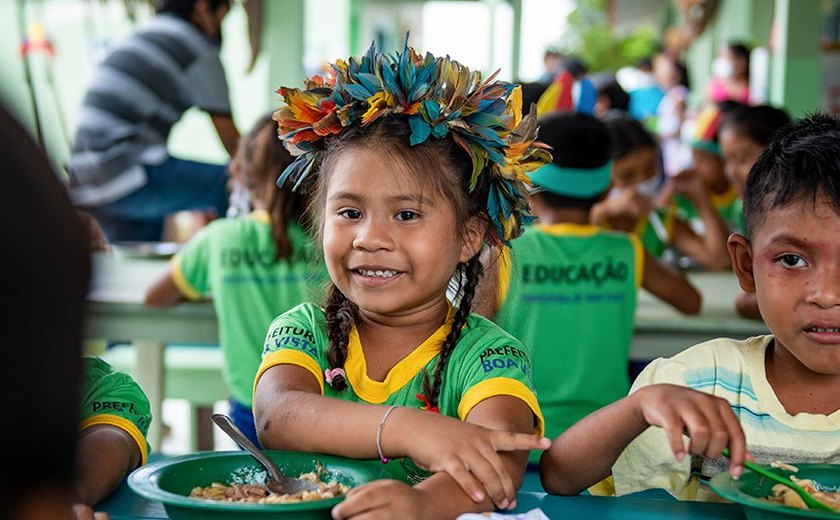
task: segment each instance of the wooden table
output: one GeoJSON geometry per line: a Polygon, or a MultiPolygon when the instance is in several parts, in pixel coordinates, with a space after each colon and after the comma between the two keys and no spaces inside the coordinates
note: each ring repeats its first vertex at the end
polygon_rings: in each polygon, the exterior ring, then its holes
{"type": "MultiPolygon", "coordinates": [[[[168,260],[131,258],[112,253],[95,255],[93,261],[94,273],[87,312],[86,337],[130,341],[136,348],[137,361],[135,376],[151,402],[153,418],[148,438],[153,451],[159,450],[162,424],[160,420],[163,396],[164,346],[168,343],[195,343],[218,344],[218,328],[213,306],[209,303],[186,304],[168,309],[150,309],[143,306],[143,297],[150,284],[167,269],[168,260]]],[[[674,354],[694,344],[720,336],[742,338],[767,332],[763,323],[739,318],[734,311],[734,301],[738,286],[732,273],[690,273],[690,277],[703,294],[703,309],[700,315],[689,317],[681,315],[643,291],[639,295],[636,324],[630,358],[636,361],[644,361],[674,354]]]]}

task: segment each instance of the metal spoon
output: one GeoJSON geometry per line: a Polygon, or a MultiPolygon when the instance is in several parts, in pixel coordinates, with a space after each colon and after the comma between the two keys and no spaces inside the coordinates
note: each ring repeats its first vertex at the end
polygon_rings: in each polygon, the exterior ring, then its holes
{"type": "Polygon", "coordinates": [[[288,477],[283,475],[273,461],[249,439],[245,435],[231,420],[228,416],[221,414],[212,414],[212,420],[218,426],[233,440],[262,464],[268,472],[270,477],[266,483],[266,487],[274,494],[293,494],[303,491],[315,491],[319,489],[317,485],[311,482],[297,478],[288,477]]]}
{"type": "MultiPolygon", "coordinates": [[[[787,486],[800,496],[809,509],[829,511],[835,511],[830,507],[815,498],[803,488],[795,483],[791,480],[750,461],[744,461],[744,467],[777,483],[787,486]]],[[[726,458],[730,458],[730,451],[725,447],[722,453],[726,458]]]]}

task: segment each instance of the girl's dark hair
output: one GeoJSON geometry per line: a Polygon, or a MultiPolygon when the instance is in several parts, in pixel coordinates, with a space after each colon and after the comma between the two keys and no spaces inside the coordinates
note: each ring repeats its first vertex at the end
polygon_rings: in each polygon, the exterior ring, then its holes
{"type": "Polygon", "coordinates": [[[653,148],[655,151],[658,147],[656,139],[639,121],[626,114],[612,113],[608,113],[602,119],[606,126],[612,139],[612,159],[620,159],[637,150],[644,148],[653,148]]]}
{"type": "Polygon", "coordinates": [[[737,57],[741,58],[745,61],[746,65],[745,73],[747,77],[749,77],[750,71],[750,48],[745,44],[741,42],[730,42],[727,46],[730,52],[737,57]]]}
{"type": "Polygon", "coordinates": [[[615,109],[625,111],[629,110],[630,98],[629,94],[618,84],[614,77],[600,79],[596,88],[596,96],[604,96],[609,99],[611,109],[615,109]]]}
{"type": "Polygon", "coordinates": [[[784,110],[767,105],[759,105],[755,106],[742,106],[730,112],[724,119],[722,126],[746,137],[763,147],[769,144],[779,130],[789,125],[791,121],[788,115],[784,110]]]}
{"type": "MultiPolygon", "coordinates": [[[[485,203],[489,192],[488,175],[480,174],[477,186],[471,193],[468,189],[472,164],[468,155],[448,136],[442,139],[429,139],[416,147],[409,144],[410,129],[406,121],[393,116],[384,116],[378,120],[364,127],[355,127],[329,139],[316,167],[319,172],[310,206],[310,215],[317,234],[323,236],[324,212],[328,180],[340,157],[348,151],[370,150],[387,158],[394,166],[394,175],[408,172],[430,183],[432,188],[445,196],[453,205],[458,234],[463,237],[467,235],[469,223],[475,217],[481,218],[489,227],[485,203]]],[[[461,297],[450,330],[443,342],[433,374],[424,374],[424,393],[431,406],[437,406],[443,377],[447,362],[459,339],[471,310],[472,301],[483,270],[477,254],[473,258],[458,265],[453,277],[454,291],[461,297]]],[[[331,283],[325,310],[330,347],[327,356],[331,369],[343,368],[346,358],[350,331],[358,316],[358,307],[343,294],[335,285],[331,283]]],[[[332,387],[340,391],[345,390],[348,382],[340,375],[333,378],[332,387]]]]}
{"type": "Polygon", "coordinates": [[[240,165],[245,181],[245,185],[253,197],[263,202],[270,216],[272,224],[272,233],[276,247],[275,261],[292,258],[293,248],[288,232],[289,223],[294,221],[306,226],[305,216],[306,200],[304,195],[285,187],[278,188],[275,181],[285,168],[293,162],[293,158],[283,146],[276,134],[276,123],[271,119],[271,114],[266,114],[258,120],[240,145],[245,147],[244,159],[240,165]]]}
{"type": "Polygon", "coordinates": [[[767,211],[799,200],[816,202],[818,195],[828,196],[836,212],[840,215],[840,119],[826,114],[814,114],[782,129],[764,150],[749,172],[744,189],[744,218],[748,238],[767,211]]]}
{"type": "MultiPolygon", "coordinates": [[[[157,13],[168,13],[173,14],[183,19],[188,20],[192,13],[198,0],[159,0],[157,3],[157,13]]],[[[225,5],[230,6],[231,0],[207,0],[211,10],[216,11],[220,6],[225,5]]]]}

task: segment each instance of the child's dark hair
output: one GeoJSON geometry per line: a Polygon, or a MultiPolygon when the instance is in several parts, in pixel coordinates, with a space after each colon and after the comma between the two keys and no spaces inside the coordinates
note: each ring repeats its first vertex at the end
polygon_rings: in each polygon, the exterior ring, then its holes
{"type": "Polygon", "coordinates": [[[245,146],[244,161],[240,166],[244,179],[244,184],[253,197],[264,202],[272,223],[272,235],[276,246],[275,261],[282,259],[292,259],[293,247],[288,234],[288,224],[293,221],[305,225],[304,217],[306,205],[305,196],[286,187],[277,188],[276,181],[278,176],[294,159],[276,136],[276,123],[271,119],[271,114],[266,114],[258,120],[239,146],[245,146]]]}
{"type": "Polygon", "coordinates": [[[767,105],[748,106],[744,105],[733,110],[725,116],[721,129],[727,128],[750,139],[763,147],[769,144],[780,129],[787,127],[791,121],[789,116],[784,110],[767,105]]]}
{"type": "MultiPolygon", "coordinates": [[[[612,157],[612,139],[605,125],[593,116],[579,113],[569,113],[555,112],[540,119],[540,140],[552,147],[553,163],[559,167],[589,169],[604,166],[612,157]]],[[[542,191],[537,194],[549,205],[556,208],[589,209],[602,198],[602,194],[587,198],[579,198],[542,191]]]]}
{"type": "Polygon", "coordinates": [[[612,159],[620,159],[637,150],[644,148],[650,148],[657,149],[658,145],[654,136],[644,127],[642,123],[628,115],[615,112],[610,112],[602,118],[611,137],[612,145],[612,159]]]}
{"type": "Polygon", "coordinates": [[[745,60],[746,66],[745,72],[748,78],[749,77],[750,71],[750,49],[745,43],[737,41],[732,41],[727,44],[727,48],[733,55],[744,60],[745,60]]]}
{"type": "Polygon", "coordinates": [[[629,94],[618,84],[614,77],[601,79],[596,88],[596,95],[600,97],[603,96],[609,100],[611,109],[615,109],[625,111],[629,110],[630,98],[629,94]]]}
{"type": "MultiPolygon", "coordinates": [[[[188,21],[193,11],[198,0],[159,0],[156,4],[158,13],[168,13],[173,14],[188,21]]],[[[207,0],[208,5],[212,11],[217,10],[220,6],[225,5],[230,6],[232,0],[207,0]]]]}
{"type": "Polygon", "coordinates": [[[840,119],[826,114],[815,114],[798,121],[779,132],[773,142],[767,146],[751,169],[746,181],[744,191],[744,215],[746,231],[748,238],[766,211],[800,200],[816,202],[818,195],[825,195],[830,199],[836,212],[840,215],[840,119]]]}
{"type": "MultiPolygon", "coordinates": [[[[312,219],[317,235],[322,236],[326,191],[330,174],[342,154],[350,150],[375,149],[377,154],[385,155],[399,170],[421,174],[425,182],[431,182],[434,189],[445,196],[453,205],[459,236],[467,236],[469,220],[477,216],[488,222],[485,203],[488,193],[488,175],[481,175],[473,192],[467,191],[472,169],[470,159],[449,135],[442,139],[429,139],[415,147],[409,144],[410,128],[406,121],[392,116],[384,116],[367,126],[348,129],[329,140],[317,166],[321,171],[310,206],[312,219]]],[[[424,395],[433,407],[437,405],[444,371],[448,360],[459,339],[470,312],[475,291],[483,270],[477,254],[473,258],[460,264],[453,278],[460,300],[451,328],[442,345],[437,365],[432,376],[427,372],[424,377],[424,395]]],[[[343,294],[335,285],[331,284],[328,294],[326,307],[327,329],[330,345],[327,356],[331,369],[343,367],[346,360],[349,334],[351,328],[358,316],[358,307],[343,294]]],[[[346,380],[341,376],[335,376],[331,385],[338,391],[346,389],[346,380]]]]}

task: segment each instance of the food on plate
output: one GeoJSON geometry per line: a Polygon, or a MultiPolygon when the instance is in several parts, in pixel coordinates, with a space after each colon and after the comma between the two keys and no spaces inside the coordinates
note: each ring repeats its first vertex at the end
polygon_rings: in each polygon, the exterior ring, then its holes
{"type": "Polygon", "coordinates": [[[317,472],[302,473],[299,478],[315,483],[319,489],[314,491],[302,491],[292,494],[275,494],[262,484],[225,484],[214,482],[209,486],[203,487],[195,487],[190,493],[189,497],[219,501],[245,503],[279,504],[312,501],[332,498],[346,494],[349,489],[346,485],[336,482],[323,482],[317,472]]]}

